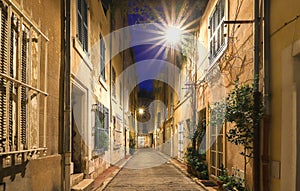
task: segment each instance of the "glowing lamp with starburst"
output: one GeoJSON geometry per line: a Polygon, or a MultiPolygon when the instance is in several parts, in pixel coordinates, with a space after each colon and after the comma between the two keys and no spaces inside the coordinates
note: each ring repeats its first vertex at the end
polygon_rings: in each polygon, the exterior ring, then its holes
{"type": "Polygon", "coordinates": [[[180,27],[174,26],[169,26],[166,30],[165,37],[167,41],[167,42],[173,45],[179,43],[181,41],[182,29],[180,27]]]}

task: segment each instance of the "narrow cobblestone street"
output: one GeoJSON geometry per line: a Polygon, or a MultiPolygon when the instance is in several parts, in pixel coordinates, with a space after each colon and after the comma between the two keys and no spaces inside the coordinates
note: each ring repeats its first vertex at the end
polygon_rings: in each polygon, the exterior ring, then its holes
{"type": "Polygon", "coordinates": [[[105,190],[108,191],[126,191],[128,190],[133,191],[148,190],[146,191],[160,190],[185,191],[189,191],[204,190],[203,188],[194,182],[183,174],[169,162],[167,158],[157,151],[150,149],[142,149],[137,152],[127,163],[114,179],[108,185],[105,190]]]}

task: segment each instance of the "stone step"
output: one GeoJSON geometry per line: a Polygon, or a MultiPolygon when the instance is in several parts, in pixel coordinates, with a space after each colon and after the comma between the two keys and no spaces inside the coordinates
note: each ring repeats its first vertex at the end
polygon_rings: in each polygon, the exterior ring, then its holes
{"type": "Polygon", "coordinates": [[[83,178],[84,174],[82,173],[75,173],[77,174],[72,174],[71,177],[71,187],[77,184],[81,181],[83,180],[83,178]]]}
{"type": "Polygon", "coordinates": [[[71,190],[74,191],[91,191],[93,188],[94,183],[94,179],[84,179],[77,184],[73,186],[71,190]]]}

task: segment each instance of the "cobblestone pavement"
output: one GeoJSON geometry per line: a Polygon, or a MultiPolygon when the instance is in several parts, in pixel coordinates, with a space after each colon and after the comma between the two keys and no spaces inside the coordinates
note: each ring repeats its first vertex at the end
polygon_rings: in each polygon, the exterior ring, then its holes
{"type": "Polygon", "coordinates": [[[171,191],[204,191],[204,189],[183,174],[170,163],[169,164],[169,159],[164,156],[158,152],[152,149],[142,149],[137,152],[127,163],[124,167],[112,181],[108,185],[105,190],[108,191],[157,191],[162,191],[166,190],[171,191]]]}

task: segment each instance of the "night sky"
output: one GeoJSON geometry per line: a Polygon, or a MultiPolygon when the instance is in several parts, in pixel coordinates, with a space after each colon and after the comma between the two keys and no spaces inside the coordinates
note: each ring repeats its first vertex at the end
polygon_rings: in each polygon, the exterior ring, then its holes
{"type": "MultiPolygon", "coordinates": [[[[165,56],[165,52],[164,51],[157,55],[158,51],[162,47],[158,45],[154,46],[153,44],[142,44],[144,45],[134,46],[132,47],[134,51],[135,55],[136,63],[143,61],[145,61],[151,59],[163,60],[165,56]]],[[[137,66],[137,72],[138,76],[142,76],[144,73],[149,72],[156,74],[160,73],[160,68],[158,67],[150,67],[151,64],[147,65],[147,63],[142,64],[146,66],[139,67],[141,66],[137,66]]],[[[139,88],[141,89],[145,89],[150,92],[153,90],[153,84],[154,80],[148,80],[139,84],[139,88]]],[[[145,34],[140,34],[135,31],[131,30],[131,41],[136,41],[141,39],[142,38],[151,38],[151,34],[149,32],[149,36],[145,37],[145,34]]],[[[141,20],[142,16],[135,14],[130,14],[129,16],[128,14],[128,19],[129,25],[133,25],[137,23],[138,20],[141,20]]]]}

